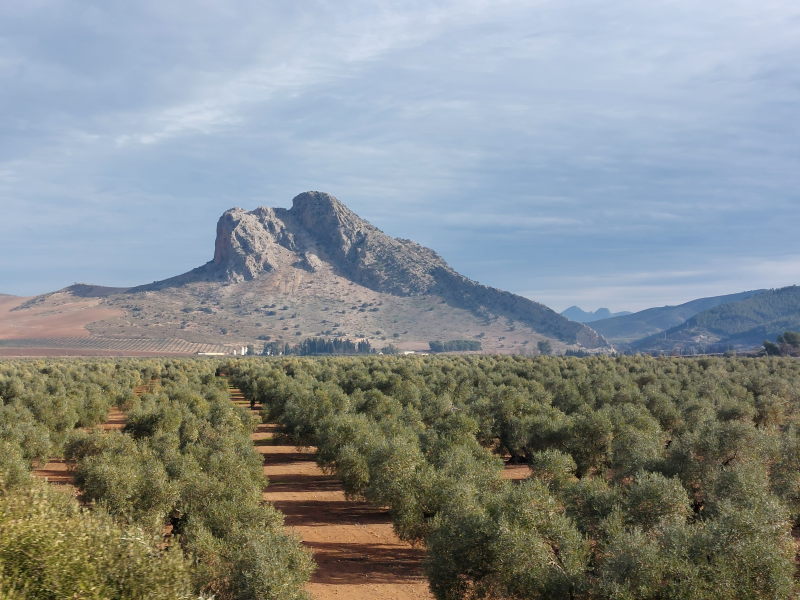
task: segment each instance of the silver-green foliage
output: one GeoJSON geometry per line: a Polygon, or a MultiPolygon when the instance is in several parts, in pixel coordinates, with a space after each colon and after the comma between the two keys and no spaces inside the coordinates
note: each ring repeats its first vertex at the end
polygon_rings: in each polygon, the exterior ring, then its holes
{"type": "Polygon", "coordinates": [[[62,600],[68,598],[80,598],[86,600],[105,600],[109,598],[124,600],[175,600],[191,598],[190,564],[177,547],[160,548],[159,539],[136,527],[120,526],[108,515],[83,509],[68,495],[48,489],[41,483],[10,488],[0,479],[5,492],[0,492],[0,598],[19,600],[62,600]]]}
{"type": "Polygon", "coordinates": [[[618,600],[739,598],[757,600],[792,598],[796,593],[791,525],[800,523],[800,443],[800,362],[782,359],[656,359],[648,357],[538,358],[474,356],[469,357],[251,360],[228,364],[237,384],[297,441],[318,446],[320,464],[339,475],[350,494],[389,508],[396,532],[404,539],[426,544],[428,579],[437,598],[618,600]],[[501,480],[498,455],[530,465],[531,481],[517,486],[501,480]]]}

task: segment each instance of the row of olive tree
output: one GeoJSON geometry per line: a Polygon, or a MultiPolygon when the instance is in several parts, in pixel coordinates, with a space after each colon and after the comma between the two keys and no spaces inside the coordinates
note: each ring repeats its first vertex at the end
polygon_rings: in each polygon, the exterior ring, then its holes
{"type": "Polygon", "coordinates": [[[63,360],[18,360],[0,362],[0,448],[0,470],[5,470],[8,477],[16,477],[51,457],[63,455],[64,446],[79,428],[90,428],[104,422],[111,406],[129,404],[134,398],[133,390],[142,380],[141,370],[134,361],[115,362],[102,360],[69,361],[63,360]]]}
{"type": "Polygon", "coordinates": [[[50,488],[43,482],[30,478],[11,483],[0,476],[0,597],[4,600],[53,600],[67,598],[102,600],[107,598],[169,600],[198,598],[192,591],[192,563],[177,546],[163,548],[160,539],[135,526],[120,525],[104,512],[83,510],[74,498],[50,488]]]}
{"type": "Polygon", "coordinates": [[[67,449],[67,458],[76,461],[77,480],[85,499],[95,503],[123,523],[139,525],[154,533],[167,529],[169,543],[177,543],[196,561],[193,576],[195,590],[222,600],[292,600],[306,597],[303,587],[313,569],[309,553],[283,529],[283,515],[260,499],[266,482],[262,472],[262,462],[249,437],[256,423],[249,414],[231,403],[224,380],[215,376],[216,362],[203,360],[163,361],[155,374],[160,382],[158,389],[132,401],[123,433],[88,433],[74,438],[67,449]]]}
{"type": "Polygon", "coordinates": [[[268,412],[297,442],[317,445],[321,466],[336,472],[350,494],[389,507],[397,533],[404,539],[424,542],[428,550],[427,573],[437,598],[617,598],[788,598],[794,594],[794,551],[790,531],[800,514],[800,396],[800,366],[796,361],[775,359],[542,358],[468,356],[427,358],[299,359],[237,361],[227,367],[248,396],[264,403],[268,412]],[[502,460],[528,463],[532,477],[519,486],[501,479],[502,460]]]}
{"type": "Polygon", "coordinates": [[[111,405],[133,401],[133,388],[141,381],[140,368],[132,362],[38,360],[0,362],[0,598],[11,600],[30,600],[70,598],[100,599],[105,598],[135,599],[148,598],[168,600],[196,597],[192,591],[192,563],[176,545],[165,549],[161,538],[135,525],[120,525],[104,512],[84,509],[69,495],[52,490],[44,483],[31,477],[30,468],[52,456],[62,456],[63,449],[82,427],[91,427],[104,421],[111,405]]]}

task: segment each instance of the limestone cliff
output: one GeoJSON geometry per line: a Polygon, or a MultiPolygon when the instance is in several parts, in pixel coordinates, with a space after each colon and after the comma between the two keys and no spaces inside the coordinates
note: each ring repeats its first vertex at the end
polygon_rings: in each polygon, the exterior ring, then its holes
{"type": "Polygon", "coordinates": [[[523,323],[543,335],[588,348],[607,347],[605,340],[589,327],[570,321],[543,305],[526,298],[477,283],[457,273],[434,251],[409,240],[393,238],[360,217],[331,195],[312,191],[295,196],[291,209],[260,207],[252,211],[236,208],[226,211],[218,221],[214,257],[208,264],[181,276],[139,288],[153,290],[198,280],[237,283],[253,280],[293,268],[300,268],[324,278],[324,272],[329,272],[377,292],[401,296],[436,295],[450,304],[483,317],[500,316],[523,323]]]}

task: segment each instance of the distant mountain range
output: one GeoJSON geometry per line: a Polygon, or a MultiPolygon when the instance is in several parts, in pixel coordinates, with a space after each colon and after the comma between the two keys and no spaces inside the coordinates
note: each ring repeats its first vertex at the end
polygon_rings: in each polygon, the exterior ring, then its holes
{"type": "Polygon", "coordinates": [[[604,319],[628,315],[632,313],[629,311],[622,311],[613,313],[607,308],[600,308],[593,312],[588,312],[581,309],[580,307],[574,305],[559,313],[563,316],[573,321],[584,323],[588,323],[604,319]]]}
{"type": "Polygon", "coordinates": [[[729,295],[698,299],[681,305],[653,308],[624,316],[592,322],[592,327],[623,351],[637,352],[689,354],[751,349],[760,346],[765,339],[773,340],[786,330],[800,330],[800,286],[792,286],[771,290],[755,290],[729,295]]]}
{"type": "Polygon", "coordinates": [[[249,212],[238,207],[227,211],[219,218],[213,260],[177,277],[127,289],[80,284],[37,297],[6,300],[0,306],[0,348],[47,348],[65,351],[75,347],[86,353],[98,349],[109,352],[175,352],[220,351],[271,342],[294,344],[309,337],[368,338],[375,347],[392,344],[402,349],[427,350],[429,341],[478,340],[484,352],[535,353],[539,341],[548,341],[556,353],[571,349],[610,353],[612,347],[590,327],[567,319],[536,301],[474,282],[452,269],[437,253],[410,240],[392,238],[358,216],[333,196],[319,192],[306,192],[294,198],[291,209],[261,207],[249,212]]]}
{"type": "Polygon", "coordinates": [[[734,302],[721,304],[692,316],[680,325],[637,341],[630,346],[632,350],[696,353],[717,352],[758,347],[766,340],[772,341],[785,331],[800,331],[800,287],[792,286],[784,288],[764,291],[734,302]]]}
{"type": "Polygon", "coordinates": [[[666,306],[652,308],[608,319],[598,320],[592,323],[592,327],[614,344],[629,343],[680,325],[688,319],[701,312],[723,304],[740,301],[760,293],[765,290],[757,290],[733,294],[696,299],[677,306],[666,306]]]}

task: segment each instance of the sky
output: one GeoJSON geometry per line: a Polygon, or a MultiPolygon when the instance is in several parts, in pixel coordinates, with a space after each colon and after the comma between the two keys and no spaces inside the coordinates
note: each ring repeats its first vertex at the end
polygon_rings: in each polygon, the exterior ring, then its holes
{"type": "Polygon", "coordinates": [[[575,303],[587,309],[637,310],[713,295],[800,283],[800,4],[794,0],[511,0],[339,1],[29,0],[0,4],[0,292],[33,296],[79,282],[121,286],[147,283],[187,271],[212,258],[216,219],[228,207],[290,206],[292,197],[308,189],[329,192],[385,232],[433,247],[458,271],[483,283],[522,294],[560,310],[575,303]]]}

